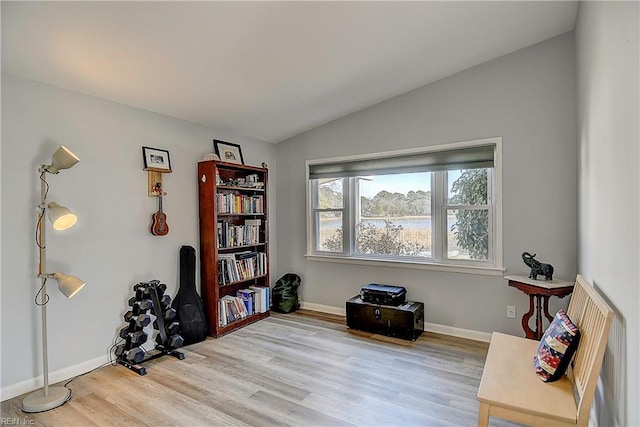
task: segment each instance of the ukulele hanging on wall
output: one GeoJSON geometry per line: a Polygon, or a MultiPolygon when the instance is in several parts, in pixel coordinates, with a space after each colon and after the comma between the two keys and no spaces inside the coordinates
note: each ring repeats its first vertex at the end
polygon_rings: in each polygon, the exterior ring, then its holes
{"type": "Polygon", "coordinates": [[[163,213],[163,207],[162,200],[163,192],[159,181],[154,187],[154,193],[158,192],[158,196],[159,206],[158,211],[152,215],[152,224],[150,230],[153,235],[158,236],[165,236],[169,231],[169,227],[166,221],[166,214],[163,213]]]}

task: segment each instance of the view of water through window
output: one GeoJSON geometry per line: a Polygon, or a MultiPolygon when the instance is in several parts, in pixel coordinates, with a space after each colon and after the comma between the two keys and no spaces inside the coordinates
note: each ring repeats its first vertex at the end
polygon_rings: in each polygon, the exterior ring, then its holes
{"type": "MultiPolygon", "coordinates": [[[[367,176],[355,178],[356,187],[359,201],[354,232],[356,254],[388,255],[432,258],[432,238],[434,230],[438,225],[432,223],[432,185],[433,173],[425,172],[367,176]]],[[[343,186],[348,178],[321,181],[318,187],[318,205],[323,211],[318,213],[319,228],[318,249],[324,251],[343,252],[343,209],[344,203],[343,186]]],[[[447,258],[486,260],[486,251],[469,251],[468,247],[459,244],[461,237],[480,241],[488,239],[488,210],[461,209],[446,209],[447,258]],[[467,234],[458,237],[461,231],[467,234]]],[[[468,177],[469,171],[446,171],[447,194],[445,198],[447,204],[475,205],[487,203],[486,169],[472,171],[475,176],[468,177]],[[468,191],[478,192],[473,201],[465,196],[468,191]]]]}

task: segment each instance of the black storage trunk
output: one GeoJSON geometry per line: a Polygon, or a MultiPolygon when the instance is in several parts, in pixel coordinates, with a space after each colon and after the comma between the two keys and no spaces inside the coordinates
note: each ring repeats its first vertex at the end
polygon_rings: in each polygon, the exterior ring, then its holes
{"type": "Polygon", "coordinates": [[[414,341],[419,337],[424,330],[424,304],[421,302],[415,302],[409,301],[398,306],[389,306],[374,304],[363,301],[360,296],[355,296],[346,302],[347,326],[351,328],[398,338],[414,341]]]}
{"type": "Polygon", "coordinates": [[[374,284],[372,283],[361,288],[361,292],[360,295],[363,301],[376,304],[391,305],[397,306],[406,302],[406,290],[404,287],[379,284],[374,284]]]}

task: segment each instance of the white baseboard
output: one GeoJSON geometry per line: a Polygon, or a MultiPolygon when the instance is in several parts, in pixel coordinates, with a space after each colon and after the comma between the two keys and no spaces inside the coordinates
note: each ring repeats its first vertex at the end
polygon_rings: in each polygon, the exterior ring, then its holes
{"type": "MultiPolygon", "coordinates": [[[[105,355],[78,364],[49,373],[49,384],[51,385],[74,377],[88,372],[95,368],[105,364],[109,361],[109,356],[105,355]]],[[[0,392],[0,401],[4,401],[41,388],[44,384],[44,380],[42,375],[11,385],[2,388],[0,392]]]]}
{"type": "Polygon", "coordinates": [[[462,338],[478,341],[485,342],[490,342],[492,334],[484,332],[460,328],[450,326],[431,323],[425,322],[425,330],[431,332],[462,338]]]}
{"type": "MultiPolygon", "coordinates": [[[[426,331],[462,338],[485,342],[490,342],[491,338],[491,333],[482,332],[478,331],[465,329],[432,323],[425,322],[424,327],[426,331]]],[[[347,311],[342,307],[336,307],[312,303],[301,301],[301,308],[304,309],[331,314],[345,316],[347,311]]]]}
{"type": "Polygon", "coordinates": [[[342,316],[346,316],[346,309],[343,307],[336,307],[318,304],[301,301],[300,304],[300,308],[303,309],[314,311],[342,316]]]}

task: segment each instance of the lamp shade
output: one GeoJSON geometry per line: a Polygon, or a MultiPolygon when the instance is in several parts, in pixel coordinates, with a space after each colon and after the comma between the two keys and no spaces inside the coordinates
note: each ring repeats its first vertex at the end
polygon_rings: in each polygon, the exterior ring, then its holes
{"type": "Polygon", "coordinates": [[[63,206],[61,206],[54,202],[48,203],[48,217],[54,229],[59,230],[65,230],[73,226],[77,221],[77,216],[67,208],[63,206]]]}
{"type": "Polygon", "coordinates": [[[53,277],[58,281],[58,286],[60,291],[69,299],[76,295],[86,284],[83,280],[71,275],[66,275],[59,272],[55,272],[53,277]]]}
{"type": "Polygon", "coordinates": [[[52,156],[52,164],[47,167],[47,171],[50,173],[57,174],[61,170],[70,168],[81,160],[71,151],[64,146],[60,146],[52,156]]]}

